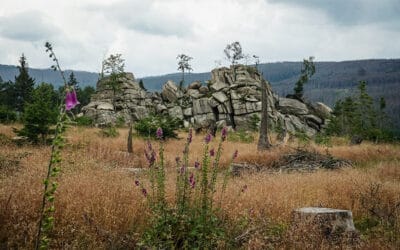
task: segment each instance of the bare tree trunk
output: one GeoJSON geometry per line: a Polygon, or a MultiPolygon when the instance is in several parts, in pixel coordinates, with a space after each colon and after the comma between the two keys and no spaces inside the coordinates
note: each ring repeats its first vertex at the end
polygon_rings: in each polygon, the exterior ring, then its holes
{"type": "Polygon", "coordinates": [[[260,151],[266,150],[268,149],[272,146],[269,140],[268,135],[268,104],[266,92],[267,87],[266,86],[267,82],[263,79],[262,78],[261,85],[261,89],[262,93],[261,98],[262,103],[261,118],[260,131],[260,135],[257,148],[259,152],[260,151]]]}
{"type": "Polygon", "coordinates": [[[129,126],[129,130],[128,134],[127,147],[128,153],[133,153],[133,149],[132,134],[132,124],[130,121],[129,126]]]}

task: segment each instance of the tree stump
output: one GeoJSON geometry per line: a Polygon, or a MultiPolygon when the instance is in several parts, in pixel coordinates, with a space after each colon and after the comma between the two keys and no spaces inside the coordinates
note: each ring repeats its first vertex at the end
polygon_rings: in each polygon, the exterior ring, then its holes
{"type": "Polygon", "coordinates": [[[301,242],[301,244],[308,243],[307,247],[311,246],[316,247],[335,245],[336,246],[355,246],[359,244],[359,235],[354,226],[352,212],[347,210],[317,207],[305,207],[294,210],[292,216],[292,223],[290,232],[294,242],[301,242]]]}

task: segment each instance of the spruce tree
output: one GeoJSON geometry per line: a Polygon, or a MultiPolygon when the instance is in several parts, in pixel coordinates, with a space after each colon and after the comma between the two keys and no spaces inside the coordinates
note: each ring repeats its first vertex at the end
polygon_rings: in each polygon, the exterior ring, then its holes
{"type": "Polygon", "coordinates": [[[308,82],[311,77],[315,74],[315,66],[313,61],[314,59],[314,57],[309,57],[309,59],[303,59],[303,63],[300,77],[296,83],[294,90],[296,98],[301,99],[303,98],[304,90],[303,85],[308,82]]]}
{"type": "Polygon", "coordinates": [[[32,93],[34,89],[34,85],[35,83],[34,79],[29,76],[28,71],[28,65],[26,59],[26,58],[23,53],[19,61],[20,65],[18,66],[19,74],[15,79],[15,109],[19,112],[24,112],[24,108],[25,104],[31,101],[32,93]]]}
{"type": "Polygon", "coordinates": [[[28,137],[29,140],[34,143],[46,143],[47,137],[51,131],[50,126],[55,124],[57,117],[58,113],[57,106],[57,101],[58,97],[51,84],[42,83],[35,89],[34,89],[31,102],[26,105],[24,114],[23,115],[23,124],[24,126],[22,130],[18,131],[18,134],[28,137]]]}

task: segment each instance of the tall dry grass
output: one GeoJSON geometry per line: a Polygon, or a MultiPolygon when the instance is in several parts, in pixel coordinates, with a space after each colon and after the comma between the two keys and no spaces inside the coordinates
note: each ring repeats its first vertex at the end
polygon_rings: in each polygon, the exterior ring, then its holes
{"type": "MultiPolygon", "coordinates": [[[[386,231],[365,234],[363,247],[388,249],[399,247],[400,224],[400,216],[395,207],[400,200],[400,149],[398,145],[364,143],[358,146],[334,146],[328,149],[333,156],[348,159],[355,163],[355,168],[330,171],[320,171],[312,173],[251,174],[233,178],[229,182],[222,204],[223,214],[232,225],[229,232],[232,238],[241,235],[246,235],[237,246],[252,249],[264,249],[268,247],[287,248],[291,244],[285,233],[290,224],[292,209],[308,206],[320,206],[352,210],[356,222],[371,216],[368,205],[376,203],[381,212],[387,215],[393,210],[394,226],[386,231]],[[377,184],[379,189],[375,197],[368,195],[377,184]]],[[[70,128],[67,135],[68,143],[63,152],[62,174],[59,179],[60,185],[56,195],[56,221],[52,244],[54,248],[75,249],[87,249],[134,248],[148,222],[149,214],[146,205],[146,201],[134,184],[136,177],[124,168],[147,168],[143,152],[146,141],[139,138],[134,138],[134,153],[131,155],[126,152],[127,129],[119,129],[120,136],[116,138],[106,138],[99,136],[97,128],[70,128]]],[[[40,199],[43,191],[42,181],[45,175],[50,151],[48,147],[36,147],[27,145],[18,147],[3,139],[0,150],[0,156],[15,157],[18,161],[13,172],[0,176],[0,247],[27,249],[33,248],[39,215],[40,199]]],[[[249,144],[229,141],[225,144],[221,163],[225,168],[236,148],[239,152],[238,160],[262,164],[268,166],[298,145],[296,141],[286,147],[278,147],[264,153],[257,153],[256,143],[249,144]]],[[[171,200],[174,196],[174,173],[173,169],[176,155],[182,155],[184,140],[168,140],[165,146],[166,165],[169,169],[167,195],[171,200]]],[[[194,135],[190,153],[190,163],[201,159],[204,135],[194,135]]],[[[0,125],[0,133],[9,137],[13,136],[11,127],[0,125]]],[[[326,151],[325,147],[310,145],[309,147],[322,153],[326,151]]],[[[217,142],[213,141],[210,145],[217,146],[217,142]]],[[[146,179],[143,173],[139,178],[146,179]]],[[[186,138],[183,132],[180,137],[186,138]]],[[[219,200],[219,192],[215,196],[219,200]]]]}

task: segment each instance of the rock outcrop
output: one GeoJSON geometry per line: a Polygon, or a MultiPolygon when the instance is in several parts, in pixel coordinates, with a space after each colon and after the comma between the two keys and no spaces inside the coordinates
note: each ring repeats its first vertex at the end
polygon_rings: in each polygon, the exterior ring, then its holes
{"type": "MultiPolygon", "coordinates": [[[[233,68],[224,67],[215,69],[211,72],[211,79],[204,85],[199,82],[190,83],[188,88],[182,90],[172,81],[167,81],[164,85],[161,93],[148,93],[141,89],[131,73],[120,79],[120,88],[114,93],[112,89],[107,83],[109,79],[105,78],[98,82],[96,95],[92,96],[91,103],[83,108],[84,114],[94,120],[96,124],[105,124],[114,122],[121,116],[126,122],[139,120],[152,112],[165,113],[184,120],[185,126],[192,126],[196,128],[206,127],[211,123],[218,125],[226,125],[242,129],[252,127],[250,123],[255,120],[255,116],[260,117],[261,105],[261,85],[262,77],[254,67],[237,65],[233,74],[233,68]]],[[[271,86],[268,82],[267,87],[268,114],[271,127],[283,127],[283,130],[293,134],[301,132],[311,137],[323,128],[329,120],[331,109],[322,103],[308,103],[293,99],[280,97],[273,93],[271,86]]]]}

